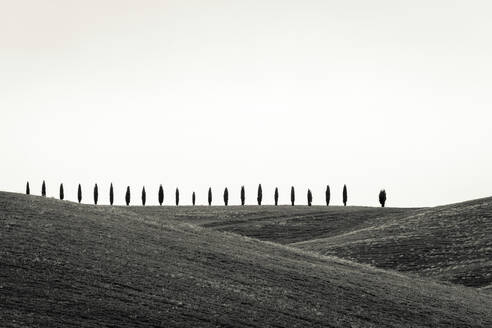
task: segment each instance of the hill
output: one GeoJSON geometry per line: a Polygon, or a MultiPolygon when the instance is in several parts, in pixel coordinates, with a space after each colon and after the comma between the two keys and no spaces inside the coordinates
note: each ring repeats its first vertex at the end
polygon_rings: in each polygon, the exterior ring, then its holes
{"type": "Polygon", "coordinates": [[[332,254],[359,262],[371,264],[381,268],[387,268],[407,272],[413,272],[439,279],[469,286],[480,287],[492,284],[492,198],[486,198],[477,200],[422,210],[400,218],[388,216],[380,222],[374,222],[369,226],[333,236],[300,242],[292,245],[300,248],[318,252],[322,254],[332,254]]]}
{"type": "Polygon", "coordinates": [[[82,205],[38,197],[0,192],[0,319],[3,327],[69,326],[86,327],[113,326],[123,327],[146,326],[185,327],[304,327],[308,326],[331,327],[484,327],[492,325],[492,296],[470,288],[448,285],[378,269],[281,245],[208,229],[170,219],[165,220],[138,214],[124,208],[82,205]]]}

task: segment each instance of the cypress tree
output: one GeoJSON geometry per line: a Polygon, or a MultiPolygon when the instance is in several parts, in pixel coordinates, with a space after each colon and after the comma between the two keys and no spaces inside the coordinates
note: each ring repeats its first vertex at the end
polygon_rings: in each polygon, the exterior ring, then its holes
{"type": "Polygon", "coordinates": [[[146,202],[146,194],[145,187],[143,187],[142,192],[141,198],[142,200],[142,206],[145,206],[146,202]]]}
{"type": "Polygon", "coordinates": [[[64,200],[64,190],[63,183],[61,183],[60,186],[59,194],[60,200],[64,200]]]}
{"type": "Polygon", "coordinates": [[[258,187],[257,199],[258,205],[260,205],[261,207],[262,199],[262,187],[260,183],[258,187]]]}
{"type": "Polygon", "coordinates": [[[293,185],[291,188],[291,203],[293,207],[295,203],[295,190],[293,185]]]}
{"type": "Polygon", "coordinates": [[[131,187],[127,186],[126,194],[125,197],[126,205],[129,206],[131,198],[130,189],[130,188],[131,187]]]}
{"type": "Polygon", "coordinates": [[[212,200],[212,191],[211,187],[209,187],[208,194],[208,202],[209,206],[211,206],[212,200]]]}
{"type": "Polygon", "coordinates": [[[327,185],[325,193],[326,205],[329,206],[330,202],[330,196],[331,198],[330,189],[329,185],[327,185]]]}
{"type": "Polygon", "coordinates": [[[113,186],[111,182],[110,187],[109,196],[110,204],[112,207],[114,200],[114,195],[113,186]]]}
{"type": "Polygon", "coordinates": [[[196,196],[194,191],[192,194],[192,205],[195,206],[196,196]]]}
{"type": "Polygon", "coordinates": [[[228,188],[226,187],[224,191],[223,197],[225,206],[228,206],[228,188]]]}
{"type": "Polygon", "coordinates": [[[310,189],[308,189],[307,196],[308,206],[311,206],[312,204],[312,194],[310,189]]]}
{"type": "Polygon", "coordinates": [[[240,194],[241,200],[241,205],[244,206],[245,204],[245,189],[243,185],[241,188],[241,196],[240,194]]]}
{"type": "Polygon", "coordinates": [[[380,191],[379,196],[379,201],[381,205],[384,209],[386,201],[386,192],[384,189],[380,191]]]}
{"type": "Polygon", "coordinates": [[[98,201],[98,188],[97,184],[95,184],[94,191],[94,204],[97,205],[98,201]]]}
{"type": "Polygon", "coordinates": [[[274,196],[275,206],[279,205],[278,204],[279,192],[278,194],[278,189],[276,186],[274,196]]]}
{"type": "Polygon", "coordinates": [[[348,198],[347,192],[347,188],[346,185],[344,185],[343,190],[343,202],[344,206],[346,206],[348,198]]]}
{"type": "Polygon", "coordinates": [[[176,206],[179,206],[179,190],[180,189],[176,188],[175,196],[176,200],[175,198],[176,202],[176,206]]]}
{"type": "Polygon", "coordinates": [[[29,182],[27,182],[26,187],[26,195],[30,195],[30,189],[29,182]]]}
{"type": "Polygon", "coordinates": [[[159,189],[158,198],[160,206],[162,206],[162,204],[164,200],[164,193],[162,185],[160,185],[159,189]]]}
{"type": "Polygon", "coordinates": [[[42,185],[42,189],[41,193],[43,197],[46,197],[46,185],[44,179],[42,185]]]}
{"type": "Polygon", "coordinates": [[[82,197],[82,191],[80,183],[78,186],[78,202],[81,203],[82,197]]]}

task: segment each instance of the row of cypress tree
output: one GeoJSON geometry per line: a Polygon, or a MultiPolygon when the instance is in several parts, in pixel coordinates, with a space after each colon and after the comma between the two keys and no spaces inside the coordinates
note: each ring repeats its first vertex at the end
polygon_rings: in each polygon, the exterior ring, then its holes
{"type": "MultiPolygon", "coordinates": [[[[385,207],[386,199],[386,190],[381,190],[379,194],[379,201],[382,207],[385,207]]],[[[263,192],[261,184],[259,184],[257,194],[257,202],[261,207],[263,198],[263,192]]],[[[158,193],[158,200],[160,205],[162,206],[164,199],[164,191],[162,185],[160,185],[158,193]]],[[[325,197],[326,205],[329,206],[330,204],[331,193],[329,185],[326,186],[325,197]]],[[[95,184],[93,192],[94,205],[98,203],[99,194],[98,185],[95,184]]],[[[348,193],[346,185],[344,185],[342,193],[344,207],[347,205],[348,197],[348,193]]],[[[125,201],[127,206],[130,205],[131,197],[130,187],[128,185],[125,195],[125,201]]],[[[228,206],[229,200],[229,192],[227,187],[226,187],[223,194],[223,199],[225,206],[228,206]]],[[[113,205],[114,199],[114,192],[112,182],[110,185],[109,196],[110,204],[113,205]]],[[[241,204],[243,207],[245,204],[245,189],[242,185],[240,194],[241,204]]],[[[295,189],[292,185],[290,195],[291,205],[295,206],[295,189]]],[[[311,207],[313,198],[311,190],[309,188],[307,194],[307,205],[311,207]]],[[[141,193],[142,206],[146,206],[146,191],[144,186],[141,193]]],[[[80,204],[82,200],[82,189],[80,184],[78,185],[77,198],[80,204]]],[[[276,207],[278,205],[279,193],[278,188],[275,188],[274,195],[274,201],[276,207]]],[[[176,206],[179,206],[180,196],[178,187],[176,188],[175,195],[175,200],[176,206]]],[[[62,201],[64,198],[64,188],[62,183],[59,190],[59,196],[62,201]]],[[[208,193],[208,205],[212,205],[212,189],[210,187],[208,193]]],[[[46,186],[45,181],[43,181],[41,193],[43,197],[46,197],[46,186]]],[[[194,191],[192,194],[192,204],[195,205],[196,201],[196,195],[194,191]]],[[[30,189],[29,182],[26,183],[26,194],[30,195],[30,189]]]]}

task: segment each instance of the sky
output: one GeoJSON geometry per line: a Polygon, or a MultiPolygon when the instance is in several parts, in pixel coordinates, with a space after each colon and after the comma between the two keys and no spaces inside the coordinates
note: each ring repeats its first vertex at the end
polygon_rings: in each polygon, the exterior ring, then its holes
{"type": "Polygon", "coordinates": [[[146,187],[148,204],[156,204],[159,184],[165,188],[165,204],[174,204],[174,190],[179,187],[182,204],[190,204],[192,191],[196,191],[198,204],[205,204],[208,187],[214,190],[214,204],[220,204],[224,188],[229,187],[230,204],[239,204],[240,186],[245,185],[247,204],[255,203],[258,183],[263,185],[264,203],[271,204],[275,187],[279,188],[281,204],[289,203],[291,186],[296,186],[297,204],[305,204],[307,188],[313,190],[313,204],[324,204],[324,190],[330,184],[333,205],[341,205],[343,184],[348,186],[349,205],[377,206],[379,189],[387,189],[387,207],[434,206],[492,195],[492,19],[492,1],[378,0],[316,1],[312,0],[188,1],[57,0],[45,1],[0,1],[0,191],[23,192],[29,180],[32,194],[40,194],[42,180],[46,180],[48,197],[57,197],[59,184],[64,182],[66,199],[75,200],[79,182],[83,189],[83,202],[91,204],[93,184],[99,184],[100,203],[107,204],[109,183],[114,183],[116,204],[123,204],[126,185],[132,188],[132,203],[139,204],[142,186],[146,187]]]}

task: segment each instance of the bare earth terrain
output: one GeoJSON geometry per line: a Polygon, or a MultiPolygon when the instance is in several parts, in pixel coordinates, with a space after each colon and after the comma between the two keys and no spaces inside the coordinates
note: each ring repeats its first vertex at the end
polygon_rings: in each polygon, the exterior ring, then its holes
{"type": "Polygon", "coordinates": [[[491,241],[490,220],[492,200],[488,199],[433,209],[382,209],[358,207],[223,207],[118,207],[83,205],[39,197],[0,192],[0,326],[5,327],[98,327],[102,326],[129,327],[141,326],[188,327],[492,327],[492,294],[490,290],[491,241]],[[375,265],[358,264],[347,259],[375,265]]]}

